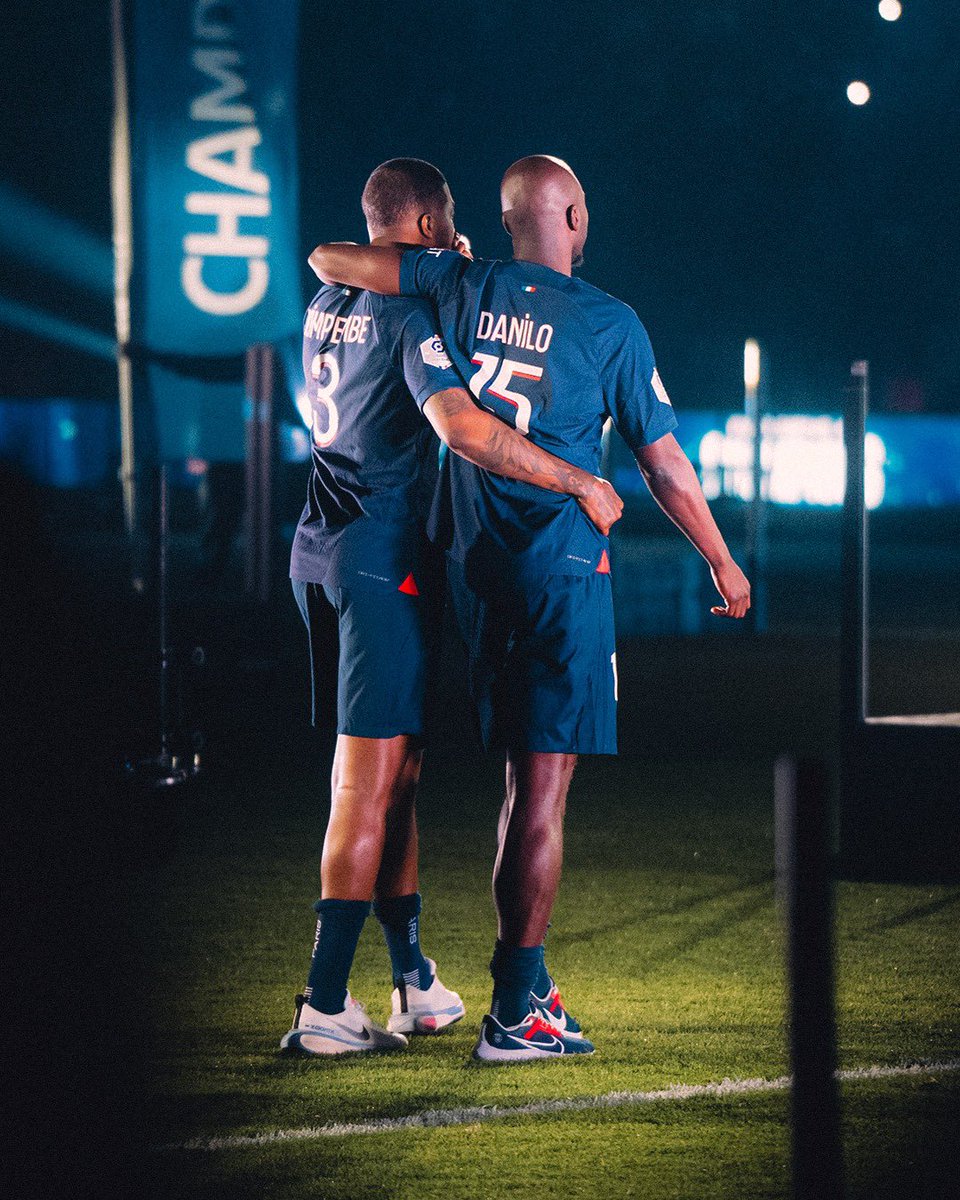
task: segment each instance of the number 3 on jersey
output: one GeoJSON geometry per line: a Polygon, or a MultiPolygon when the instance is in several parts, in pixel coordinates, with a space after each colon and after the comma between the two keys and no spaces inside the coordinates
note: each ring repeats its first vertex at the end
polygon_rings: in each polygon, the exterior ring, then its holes
{"type": "Polygon", "coordinates": [[[329,446],[337,435],[339,424],[339,414],[332,396],[340,380],[339,364],[331,354],[319,353],[313,357],[310,369],[312,382],[308,392],[313,408],[312,434],[314,443],[321,448],[329,446]],[[326,409],[326,429],[321,431],[319,419],[319,408],[326,409]],[[326,382],[320,382],[326,373],[326,382]]]}
{"type": "MultiPolygon", "coordinates": [[[[471,361],[479,367],[469,382],[470,390],[480,402],[484,402],[481,393],[484,388],[492,395],[510,404],[515,410],[515,427],[524,434],[528,434],[531,414],[531,404],[529,399],[520,393],[512,390],[508,386],[513,378],[539,380],[543,377],[543,367],[507,359],[501,361],[496,355],[475,352],[471,361]]],[[[484,405],[495,412],[489,405],[484,405]]]]}

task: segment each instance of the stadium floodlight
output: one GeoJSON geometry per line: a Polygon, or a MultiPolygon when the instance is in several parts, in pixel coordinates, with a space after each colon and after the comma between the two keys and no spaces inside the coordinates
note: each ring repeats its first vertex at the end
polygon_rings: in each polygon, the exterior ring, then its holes
{"type": "Polygon", "coordinates": [[[858,80],[854,80],[848,85],[846,91],[847,97],[850,103],[858,107],[866,104],[871,99],[871,92],[869,87],[865,82],[858,80]]]}
{"type": "Polygon", "coordinates": [[[878,7],[878,12],[882,19],[891,22],[898,20],[902,13],[902,5],[899,0],[880,0],[878,7]]]}

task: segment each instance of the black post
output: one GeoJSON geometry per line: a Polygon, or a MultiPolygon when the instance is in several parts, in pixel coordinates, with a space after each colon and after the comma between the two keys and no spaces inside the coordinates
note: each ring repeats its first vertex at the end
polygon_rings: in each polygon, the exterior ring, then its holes
{"type": "Polygon", "coordinates": [[[844,437],[846,456],[846,483],[842,522],[842,535],[839,751],[841,812],[840,833],[842,869],[847,876],[859,877],[872,869],[869,830],[875,825],[874,814],[866,814],[862,762],[865,722],[868,709],[869,660],[868,655],[868,530],[865,497],[865,444],[869,391],[869,373],[866,361],[857,361],[851,365],[851,384],[847,390],[844,417],[844,437]]]}
{"type": "Polygon", "coordinates": [[[766,544],[766,500],[763,489],[762,441],[764,409],[759,386],[746,389],[745,402],[746,415],[750,418],[753,424],[752,459],[752,498],[747,513],[747,573],[752,587],[752,603],[748,615],[748,621],[754,632],[765,632],[767,627],[766,584],[767,559],[766,544]]]}
{"type": "Polygon", "coordinates": [[[866,718],[868,698],[868,585],[867,520],[865,497],[865,444],[869,391],[869,370],[865,360],[852,363],[851,372],[854,382],[849,391],[844,420],[844,437],[846,453],[846,487],[843,513],[841,647],[841,676],[840,687],[842,736],[845,740],[855,736],[856,727],[866,718]]]}
{"type": "Polygon", "coordinates": [[[782,756],[775,766],[776,844],[778,884],[787,924],[787,961],[791,1071],[792,1194],[795,1200],[841,1200],[843,1193],[843,1169],[837,1081],[833,959],[833,897],[830,847],[832,822],[831,785],[825,765],[817,760],[796,761],[782,756]]]}
{"type": "Polygon", "coordinates": [[[272,533],[273,417],[272,393],[273,389],[273,353],[270,345],[260,344],[247,349],[245,383],[247,414],[246,425],[245,504],[245,559],[244,586],[247,596],[265,604],[269,598],[272,533]]]}
{"type": "Polygon", "coordinates": [[[158,542],[157,575],[158,624],[160,650],[159,706],[160,728],[160,756],[165,759],[170,753],[171,730],[170,709],[170,685],[171,651],[169,644],[168,558],[169,548],[169,484],[167,462],[161,462],[158,472],[158,542]]]}

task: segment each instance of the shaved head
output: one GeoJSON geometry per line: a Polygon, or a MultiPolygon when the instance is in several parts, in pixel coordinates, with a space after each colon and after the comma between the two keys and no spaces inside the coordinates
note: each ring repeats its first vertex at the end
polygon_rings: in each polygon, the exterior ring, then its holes
{"type": "Polygon", "coordinates": [[[532,155],[519,160],[506,169],[501,186],[502,222],[516,243],[569,243],[572,265],[580,265],[587,232],[587,211],[584,191],[577,177],[567,163],[550,155],[532,155]]]}

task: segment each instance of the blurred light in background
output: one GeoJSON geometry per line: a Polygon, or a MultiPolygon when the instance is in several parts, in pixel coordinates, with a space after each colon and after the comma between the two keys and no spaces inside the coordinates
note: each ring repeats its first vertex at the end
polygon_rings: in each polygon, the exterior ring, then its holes
{"type": "Polygon", "coordinates": [[[113,296],[113,255],[110,243],[93,235],[75,222],[49,210],[6,185],[0,184],[0,249],[31,266],[73,282],[96,294],[113,296]]]}
{"type": "MultiPolygon", "coordinates": [[[[846,463],[842,419],[830,416],[781,415],[764,417],[761,424],[761,462],[766,482],[765,497],[777,504],[827,506],[841,504],[844,496],[846,463]]],[[[729,417],[723,430],[711,430],[700,441],[699,456],[704,491],[709,500],[724,496],[750,501],[753,497],[753,421],[748,417],[738,414],[729,417]]],[[[868,508],[875,509],[882,503],[885,491],[886,445],[876,433],[868,433],[866,440],[866,495],[868,508]]]]}
{"type": "Polygon", "coordinates": [[[75,323],[0,296],[0,325],[24,331],[52,342],[77,349],[96,357],[113,361],[116,356],[116,344],[114,338],[98,331],[86,328],[75,323]]]}
{"type": "Polygon", "coordinates": [[[754,389],[758,387],[760,376],[760,349],[756,339],[748,339],[744,345],[744,384],[747,389],[754,389]]]}
{"type": "Polygon", "coordinates": [[[313,426],[313,412],[311,403],[307,392],[305,388],[300,388],[296,390],[294,397],[297,410],[304,424],[308,430],[312,430],[313,426]]]}
{"type": "Polygon", "coordinates": [[[858,106],[863,106],[870,100],[871,96],[870,89],[866,83],[862,81],[853,81],[848,86],[846,91],[847,97],[851,104],[858,106]]]}
{"type": "Polygon", "coordinates": [[[899,0],[880,0],[878,7],[879,14],[884,20],[892,22],[898,20],[902,13],[902,5],[899,0]]]}

